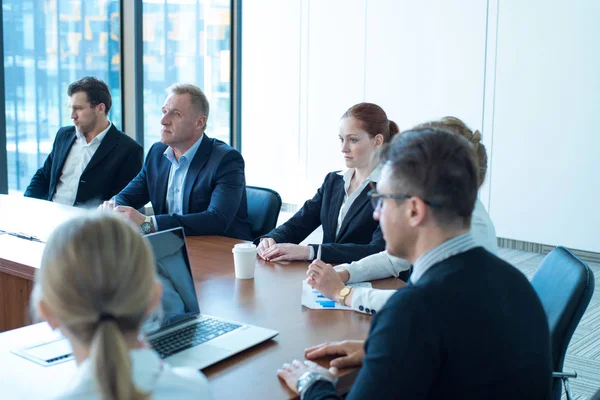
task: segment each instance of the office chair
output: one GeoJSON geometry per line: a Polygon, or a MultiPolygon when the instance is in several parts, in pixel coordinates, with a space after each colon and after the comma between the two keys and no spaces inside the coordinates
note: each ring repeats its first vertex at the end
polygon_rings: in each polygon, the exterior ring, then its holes
{"type": "Polygon", "coordinates": [[[247,186],[246,189],[248,208],[248,212],[253,238],[257,238],[267,233],[276,227],[277,221],[280,211],[282,205],[282,201],[280,195],[276,191],[266,188],[247,186]]]}
{"type": "Polygon", "coordinates": [[[573,399],[568,379],[577,377],[577,372],[563,372],[563,365],[569,342],[591,299],[595,285],[594,276],[588,265],[565,248],[560,245],[550,252],[543,260],[532,279],[531,283],[541,301],[547,316],[551,335],[551,339],[554,379],[552,394],[554,400],[561,400],[561,382],[565,389],[568,400],[573,399]]]}

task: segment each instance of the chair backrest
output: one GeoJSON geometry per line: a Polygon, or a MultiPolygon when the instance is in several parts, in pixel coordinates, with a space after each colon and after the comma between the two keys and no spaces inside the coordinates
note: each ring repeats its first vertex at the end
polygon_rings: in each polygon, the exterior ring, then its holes
{"type": "Polygon", "coordinates": [[[278,217],[281,209],[282,203],[281,197],[276,191],[266,188],[247,186],[246,188],[248,207],[248,212],[253,238],[256,238],[264,235],[276,227],[278,217]]]}
{"type": "MultiPolygon", "coordinates": [[[[565,356],[570,340],[590,301],[595,287],[594,275],[588,265],[565,248],[560,245],[550,252],[542,261],[531,281],[533,287],[540,299],[546,313],[550,329],[553,361],[553,371],[562,372],[565,356]]],[[[561,393],[561,383],[559,379],[555,379],[553,389],[554,399],[560,399],[561,393]]]]}

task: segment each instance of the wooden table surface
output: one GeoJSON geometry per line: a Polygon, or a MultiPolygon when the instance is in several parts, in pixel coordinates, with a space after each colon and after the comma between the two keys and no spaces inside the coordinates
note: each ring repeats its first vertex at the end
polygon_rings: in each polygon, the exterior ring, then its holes
{"type": "MultiPolygon", "coordinates": [[[[203,370],[208,377],[215,398],[245,398],[268,399],[294,398],[293,393],[276,377],[276,370],[284,363],[295,359],[303,359],[303,350],[307,347],[327,341],[366,338],[370,328],[371,316],[352,311],[334,310],[310,310],[301,305],[302,280],[306,277],[307,262],[269,263],[257,258],[255,278],[250,280],[237,280],[234,275],[232,247],[241,240],[215,236],[202,237],[187,237],[187,243],[200,309],[204,313],[277,330],[280,334],[273,339],[254,347],[203,370]]],[[[22,315],[26,315],[27,304],[35,272],[39,267],[44,245],[4,234],[0,238],[0,310],[17,309],[22,315]]],[[[41,210],[53,210],[44,227],[33,227],[31,231],[20,231],[46,239],[53,228],[63,221],[83,211],[37,200],[0,196],[0,215],[5,215],[9,206],[12,210],[28,208],[38,210],[32,213],[40,215],[41,210]]],[[[372,282],[374,287],[392,289],[401,287],[404,283],[396,278],[372,282]]],[[[344,371],[337,388],[346,391],[356,376],[356,371],[344,371]]],[[[10,344],[2,343],[1,348],[10,348],[10,344]]],[[[0,318],[0,323],[15,323],[0,318]]],[[[29,227],[29,221],[19,226],[29,227]]],[[[12,337],[9,333],[0,337],[12,337]]]]}
{"type": "MultiPolygon", "coordinates": [[[[201,312],[277,330],[279,334],[276,338],[203,370],[208,377],[213,391],[217,398],[245,398],[268,399],[294,398],[293,393],[276,377],[276,370],[285,362],[304,358],[303,349],[327,341],[350,339],[366,339],[370,328],[371,316],[352,311],[336,310],[312,310],[301,306],[302,280],[306,278],[307,262],[271,263],[257,259],[255,278],[251,280],[241,280],[235,279],[231,248],[241,240],[219,237],[188,237],[187,241],[201,312]]],[[[404,285],[403,281],[393,278],[373,282],[373,287],[395,289],[404,285]]],[[[338,385],[339,390],[346,391],[354,380],[356,371],[345,371],[338,385]]],[[[327,365],[324,359],[322,366],[327,365]]]]}

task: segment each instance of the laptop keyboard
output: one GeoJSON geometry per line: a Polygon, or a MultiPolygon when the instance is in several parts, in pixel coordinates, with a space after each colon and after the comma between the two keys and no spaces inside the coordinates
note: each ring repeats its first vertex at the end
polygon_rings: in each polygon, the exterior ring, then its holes
{"type": "Polygon", "coordinates": [[[165,358],[171,355],[206,342],[238,328],[242,326],[210,318],[207,318],[165,335],[150,340],[150,344],[159,354],[161,358],[165,358]]]}

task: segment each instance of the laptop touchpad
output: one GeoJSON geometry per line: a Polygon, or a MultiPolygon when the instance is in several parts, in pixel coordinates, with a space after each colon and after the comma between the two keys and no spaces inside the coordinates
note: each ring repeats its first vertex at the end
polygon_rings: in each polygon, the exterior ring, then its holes
{"type": "Polygon", "coordinates": [[[233,351],[207,344],[201,344],[168,357],[164,360],[173,366],[178,367],[183,366],[197,369],[201,369],[211,365],[232,355],[233,351]]]}

